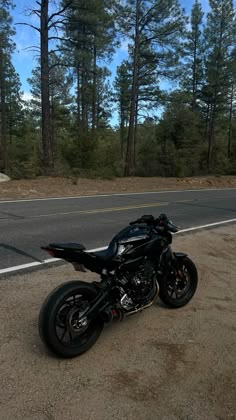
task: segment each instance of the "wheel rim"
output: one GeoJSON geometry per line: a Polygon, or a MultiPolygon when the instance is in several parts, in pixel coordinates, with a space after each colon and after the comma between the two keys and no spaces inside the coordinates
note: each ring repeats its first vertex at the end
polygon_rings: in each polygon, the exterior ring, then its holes
{"type": "Polygon", "coordinates": [[[86,343],[95,329],[97,324],[95,320],[88,321],[85,326],[85,321],[82,325],[78,324],[78,318],[83,319],[83,315],[89,307],[91,298],[90,300],[81,294],[77,293],[75,294],[73,293],[66,297],[60,305],[57,310],[55,321],[55,329],[56,335],[58,339],[61,344],[67,347],[77,347],[82,345],[86,343]]]}
{"type": "Polygon", "coordinates": [[[171,273],[171,279],[168,284],[168,293],[169,297],[175,300],[178,300],[182,298],[187,295],[191,287],[191,276],[189,271],[187,267],[183,264],[177,271],[178,272],[174,271],[171,273]]]}

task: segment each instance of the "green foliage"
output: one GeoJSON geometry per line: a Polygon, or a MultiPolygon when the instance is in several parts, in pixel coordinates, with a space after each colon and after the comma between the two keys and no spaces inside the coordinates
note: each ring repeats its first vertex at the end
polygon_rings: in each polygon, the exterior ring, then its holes
{"type": "Polygon", "coordinates": [[[10,156],[9,156],[11,164],[7,170],[7,174],[13,179],[32,178],[36,176],[41,175],[40,164],[40,151],[38,147],[39,143],[39,137],[35,131],[30,123],[25,122],[18,130],[12,140],[10,151],[10,156]]]}
{"type": "Polygon", "coordinates": [[[0,164],[1,170],[7,171],[9,164],[9,144],[17,124],[17,119],[21,119],[21,109],[20,86],[20,82],[19,77],[16,73],[13,65],[11,56],[14,51],[15,47],[12,37],[15,33],[12,23],[13,20],[11,15],[11,11],[14,7],[11,0],[5,0],[0,2],[0,164]]]}
{"type": "Polygon", "coordinates": [[[203,81],[204,73],[203,67],[204,59],[204,43],[202,31],[202,22],[204,14],[203,14],[201,5],[198,0],[195,0],[192,10],[191,15],[191,25],[190,30],[187,31],[186,36],[186,40],[183,45],[183,64],[181,70],[181,84],[184,90],[189,97],[189,101],[191,104],[193,111],[197,106],[197,101],[199,98],[199,93],[201,89],[201,85],[203,81]]]}
{"type": "MultiPolygon", "coordinates": [[[[135,168],[129,172],[142,176],[173,176],[181,177],[205,174],[209,172],[217,174],[236,174],[236,15],[232,0],[209,0],[210,8],[208,15],[204,18],[200,1],[195,0],[188,22],[177,0],[126,0],[122,1],[102,0],[60,0],[53,2],[56,11],[67,5],[63,13],[52,17],[51,35],[64,35],[62,40],[58,39],[49,46],[49,68],[50,124],[55,174],[69,176],[74,184],[80,176],[85,177],[110,179],[114,176],[122,176],[128,160],[135,168]],[[112,78],[108,66],[117,45],[117,38],[123,35],[128,39],[127,55],[117,70],[113,90],[110,82],[112,78]],[[118,112],[119,128],[110,126],[115,122],[114,111],[118,112]],[[164,91],[163,82],[172,89],[164,91]],[[57,24],[61,30],[56,34],[57,24]]],[[[41,126],[41,74],[39,65],[33,70],[30,82],[33,99],[30,103],[22,105],[20,90],[20,80],[12,64],[11,57],[15,47],[12,38],[14,31],[11,14],[12,4],[11,0],[3,0],[0,5],[0,102],[1,106],[0,125],[0,162],[9,175],[14,178],[34,177],[43,173],[41,126]]],[[[37,15],[37,8],[31,12],[37,15]]]]}
{"type": "Polygon", "coordinates": [[[96,142],[93,142],[91,137],[81,132],[76,136],[71,136],[69,141],[62,141],[60,146],[62,159],[66,162],[67,172],[70,175],[74,177],[89,177],[93,178],[98,177],[110,179],[111,177],[119,175],[119,166],[120,162],[119,151],[119,143],[115,134],[112,129],[101,129],[99,132],[96,142]]]}

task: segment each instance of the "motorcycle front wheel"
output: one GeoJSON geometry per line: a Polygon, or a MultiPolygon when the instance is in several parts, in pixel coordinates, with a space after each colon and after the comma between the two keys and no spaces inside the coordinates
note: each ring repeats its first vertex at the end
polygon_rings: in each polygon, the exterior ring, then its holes
{"type": "Polygon", "coordinates": [[[172,308],[179,308],[185,306],[193,297],[196,291],[198,282],[198,275],[197,270],[195,265],[191,259],[187,257],[181,257],[177,262],[177,267],[173,268],[168,274],[161,279],[160,284],[160,289],[159,296],[163,303],[172,308]]]}
{"type": "Polygon", "coordinates": [[[85,352],[94,345],[102,331],[104,324],[100,317],[89,321],[86,320],[86,315],[83,319],[83,315],[87,310],[91,302],[96,298],[98,292],[96,288],[91,284],[79,281],[70,281],[59,286],[51,292],[42,305],[39,317],[39,333],[42,340],[49,350],[59,356],[66,358],[71,358],[80,355],[85,352]]]}

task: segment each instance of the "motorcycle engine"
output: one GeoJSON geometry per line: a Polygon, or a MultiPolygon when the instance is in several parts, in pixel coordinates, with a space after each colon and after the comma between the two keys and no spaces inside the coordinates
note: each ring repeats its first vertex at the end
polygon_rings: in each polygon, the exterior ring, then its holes
{"type": "Polygon", "coordinates": [[[119,284],[122,285],[122,288],[125,292],[125,298],[123,298],[123,305],[126,309],[130,309],[131,305],[135,306],[141,304],[151,292],[153,290],[154,268],[150,263],[145,263],[144,265],[140,266],[138,271],[132,273],[128,272],[122,273],[122,275],[117,279],[119,284]]]}

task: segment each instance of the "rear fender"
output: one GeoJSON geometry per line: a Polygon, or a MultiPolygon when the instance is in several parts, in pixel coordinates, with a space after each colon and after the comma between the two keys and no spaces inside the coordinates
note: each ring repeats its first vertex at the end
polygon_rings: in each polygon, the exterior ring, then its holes
{"type": "Polygon", "coordinates": [[[53,247],[49,245],[50,246],[42,247],[41,248],[41,249],[49,253],[52,257],[61,259],[65,260],[69,262],[73,262],[75,261],[79,263],[81,262],[82,264],[82,259],[85,254],[83,251],[78,251],[67,249],[62,249],[53,247]]]}

